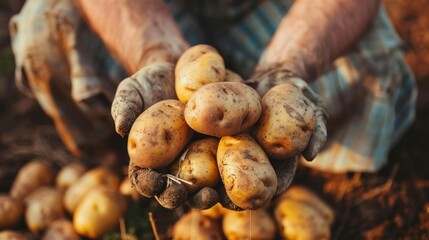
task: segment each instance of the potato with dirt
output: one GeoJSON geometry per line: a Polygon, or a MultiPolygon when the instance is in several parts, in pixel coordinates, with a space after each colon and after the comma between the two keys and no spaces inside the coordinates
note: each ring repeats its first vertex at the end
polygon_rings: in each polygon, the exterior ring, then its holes
{"type": "Polygon", "coordinates": [[[175,83],[176,95],[181,102],[186,103],[194,93],[196,91],[203,86],[209,83],[220,82],[225,81],[226,71],[224,61],[221,55],[213,47],[203,44],[196,45],[186,50],[180,57],[175,68],[175,83]]]}
{"type": "Polygon", "coordinates": [[[74,184],[70,186],[64,194],[64,205],[69,213],[73,213],[79,203],[87,193],[91,191],[94,187],[101,186],[105,186],[114,189],[118,189],[120,181],[119,176],[109,168],[101,166],[99,166],[88,171],[83,174],[74,184]]]}
{"type": "Polygon", "coordinates": [[[70,163],[62,168],[59,172],[56,178],[56,186],[60,189],[65,190],[67,189],[80,178],[80,176],[84,174],[85,173],[87,169],[86,168],[83,164],[79,163],[70,163]]]}
{"type": "Polygon", "coordinates": [[[332,209],[316,195],[309,190],[303,187],[297,187],[293,186],[281,195],[275,203],[274,212],[275,219],[281,234],[285,239],[298,240],[308,240],[331,239],[331,225],[334,219],[334,213],[332,209]]]}
{"type": "Polygon", "coordinates": [[[124,196],[120,194],[119,190],[101,186],[92,189],[82,200],[78,205],[73,215],[73,226],[77,233],[83,236],[94,239],[109,231],[113,230],[118,226],[120,217],[121,218],[126,210],[126,200],[124,196]]]}
{"type": "Polygon", "coordinates": [[[270,158],[279,160],[292,157],[301,154],[307,146],[316,126],[316,121],[312,104],[294,84],[280,84],[270,89],[262,98],[262,113],[254,133],[255,138],[270,158]]]}
{"type": "Polygon", "coordinates": [[[173,240],[190,240],[194,239],[205,240],[219,240],[223,239],[221,231],[219,226],[216,221],[208,217],[203,215],[200,211],[196,210],[191,210],[180,218],[173,226],[173,240]]]}
{"type": "Polygon", "coordinates": [[[220,177],[216,159],[216,155],[219,139],[213,138],[204,138],[190,143],[186,150],[184,152],[171,166],[171,174],[183,180],[185,180],[183,184],[190,193],[196,192],[204,187],[214,187],[220,181],[220,177]]]}
{"type": "Polygon", "coordinates": [[[143,168],[158,168],[166,166],[173,162],[192,137],[193,133],[192,129],[186,124],[184,117],[184,112],[185,104],[173,99],[167,99],[159,102],[146,109],[136,120],[132,126],[130,132],[128,139],[128,153],[131,161],[137,166],[143,168]]]}
{"type": "Polygon", "coordinates": [[[16,227],[20,222],[23,218],[24,208],[24,203],[19,199],[12,198],[11,196],[6,195],[2,194],[1,196],[0,194],[0,229],[10,229],[16,227]]]}
{"type": "Polygon", "coordinates": [[[53,171],[50,166],[46,165],[46,164],[39,160],[32,160],[24,165],[18,172],[17,176],[14,180],[11,187],[10,194],[13,198],[19,199],[23,199],[39,187],[52,184],[54,180],[54,175],[53,171]]]}
{"type": "Polygon", "coordinates": [[[261,101],[258,93],[252,88],[243,83],[235,82],[221,82],[219,83],[212,83],[205,85],[196,91],[189,100],[186,106],[184,115],[188,125],[197,132],[211,136],[219,137],[237,134],[246,130],[256,123],[260,116],[262,111],[261,101]]]}
{"type": "Polygon", "coordinates": [[[275,194],[277,187],[277,176],[267,156],[262,149],[250,135],[246,134],[241,134],[237,135],[221,137],[217,153],[217,161],[220,175],[226,191],[227,195],[234,204],[243,209],[258,209],[268,204],[275,194]]]}
{"type": "Polygon", "coordinates": [[[42,240],[80,240],[81,238],[75,230],[74,231],[73,225],[71,221],[65,218],[61,219],[59,219],[51,223],[45,231],[43,235],[42,240]]]}
{"type": "Polygon", "coordinates": [[[274,220],[265,209],[259,209],[255,211],[250,210],[240,211],[234,211],[228,210],[224,215],[222,222],[222,227],[224,235],[230,240],[250,239],[259,240],[267,240],[274,239],[277,231],[276,225],[274,220]]]}
{"type": "Polygon", "coordinates": [[[32,232],[36,233],[41,232],[47,228],[50,223],[56,220],[64,217],[65,213],[63,205],[63,198],[61,190],[57,189],[53,187],[42,187],[30,194],[25,200],[26,208],[25,215],[25,219],[28,229],[32,232]]]}

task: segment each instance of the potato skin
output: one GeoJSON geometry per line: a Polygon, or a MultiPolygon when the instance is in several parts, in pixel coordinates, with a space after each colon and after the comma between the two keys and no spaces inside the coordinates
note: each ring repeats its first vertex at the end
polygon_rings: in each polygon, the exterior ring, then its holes
{"type": "Polygon", "coordinates": [[[83,175],[86,170],[87,170],[85,166],[79,163],[72,163],[63,167],[58,174],[56,180],[56,186],[60,189],[65,190],[78,180],[81,175],[83,175]]]}
{"type": "Polygon", "coordinates": [[[275,204],[274,211],[275,219],[280,230],[281,235],[286,239],[312,240],[319,239],[331,239],[331,225],[334,219],[334,213],[332,209],[316,195],[310,191],[310,190],[300,186],[292,186],[278,198],[275,204]]]}
{"type": "Polygon", "coordinates": [[[222,137],[220,141],[217,153],[217,160],[221,178],[228,196],[234,204],[243,209],[257,209],[266,205],[272,198],[276,192],[277,184],[277,179],[276,174],[268,158],[262,149],[250,135],[246,134],[238,134],[240,135],[222,137]]]}
{"type": "Polygon", "coordinates": [[[176,95],[181,102],[186,103],[196,90],[209,83],[224,81],[226,73],[225,65],[222,57],[213,47],[203,44],[192,46],[180,56],[175,68],[175,83],[176,95]]]}
{"type": "Polygon", "coordinates": [[[24,204],[21,200],[13,198],[7,195],[0,195],[0,229],[7,229],[14,228],[23,218],[24,208],[24,204]]]}
{"type": "Polygon", "coordinates": [[[120,181],[119,176],[109,169],[105,167],[100,166],[92,169],[83,174],[76,182],[67,189],[64,195],[64,205],[69,213],[73,213],[81,200],[83,199],[84,195],[91,191],[94,187],[101,186],[106,186],[113,189],[117,189],[119,185],[120,181]]]}
{"type": "Polygon", "coordinates": [[[17,231],[7,230],[5,230],[0,232],[0,240],[30,240],[34,238],[29,236],[28,236],[25,234],[21,233],[17,231]]]}
{"type": "Polygon", "coordinates": [[[12,184],[11,190],[10,191],[10,195],[14,198],[19,199],[23,199],[27,196],[33,191],[42,186],[49,185],[53,183],[54,179],[54,174],[52,170],[49,166],[38,160],[33,160],[24,165],[19,171],[17,176],[12,184]]]}
{"type": "Polygon", "coordinates": [[[265,209],[259,209],[255,211],[246,210],[244,211],[226,211],[223,218],[222,223],[222,228],[225,235],[229,240],[251,239],[258,240],[267,240],[274,239],[276,232],[276,225],[274,220],[265,209]]]}
{"type": "Polygon", "coordinates": [[[166,166],[173,162],[180,152],[190,140],[193,134],[192,129],[186,124],[183,113],[185,105],[177,100],[170,99],[161,101],[153,105],[143,112],[135,121],[131,129],[128,140],[128,152],[130,159],[136,166],[144,168],[158,168],[166,166]]]}
{"type": "Polygon", "coordinates": [[[304,150],[315,128],[315,122],[314,111],[308,99],[294,86],[290,84],[280,84],[270,89],[262,98],[262,113],[255,131],[255,138],[271,159],[283,159],[298,155],[304,150]]]}
{"type": "Polygon", "coordinates": [[[206,138],[192,142],[184,152],[184,154],[174,162],[171,167],[171,173],[180,178],[192,182],[192,185],[184,183],[188,192],[194,192],[206,187],[214,187],[219,182],[220,178],[219,171],[217,166],[216,155],[219,140],[215,138],[206,138]]]}
{"type": "Polygon", "coordinates": [[[244,131],[256,123],[260,116],[262,111],[262,107],[259,95],[253,88],[242,83],[236,82],[221,82],[219,83],[211,83],[204,86],[195,92],[186,105],[185,112],[185,119],[189,126],[197,132],[212,136],[218,137],[234,135],[244,131]]]}
{"type": "Polygon", "coordinates": [[[219,240],[223,239],[221,231],[219,225],[212,219],[202,214],[197,210],[191,210],[180,218],[175,224],[173,228],[173,240],[189,240],[193,239],[206,240],[219,240]]]}
{"type": "Polygon", "coordinates": [[[74,229],[73,226],[72,222],[65,218],[63,219],[59,219],[50,224],[43,234],[42,240],[80,240],[81,238],[74,229]]]}
{"type": "Polygon", "coordinates": [[[49,224],[57,219],[64,217],[64,212],[62,195],[61,190],[57,189],[53,187],[43,187],[38,189],[29,195],[25,200],[26,204],[25,218],[28,229],[32,232],[38,232],[42,231],[47,228],[49,224]]]}
{"type": "Polygon", "coordinates": [[[77,207],[73,215],[73,226],[77,233],[83,236],[91,238],[98,238],[103,234],[114,229],[119,224],[119,218],[123,215],[126,210],[126,200],[124,196],[120,194],[118,190],[105,187],[97,187],[88,193],[82,200],[77,207]]]}

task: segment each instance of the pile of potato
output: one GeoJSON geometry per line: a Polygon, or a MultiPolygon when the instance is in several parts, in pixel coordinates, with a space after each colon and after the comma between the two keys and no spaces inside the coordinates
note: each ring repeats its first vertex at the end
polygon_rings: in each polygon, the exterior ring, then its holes
{"type": "Polygon", "coordinates": [[[175,68],[175,91],[178,99],[169,99],[157,102],[148,108],[137,118],[132,127],[128,139],[128,151],[131,163],[130,177],[138,192],[147,197],[155,197],[165,208],[175,208],[193,194],[205,189],[204,198],[211,204],[194,207],[198,208],[207,208],[219,201],[232,209],[258,209],[266,206],[276,194],[282,192],[290,185],[296,168],[297,158],[307,145],[315,126],[314,114],[311,107],[295,100],[294,94],[300,94],[284,85],[274,88],[261,97],[255,89],[247,85],[240,76],[225,68],[224,60],[215,49],[207,45],[197,45],[188,49],[179,59],[175,68]]]}
{"type": "Polygon", "coordinates": [[[280,195],[272,205],[255,210],[234,211],[224,208],[219,203],[206,210],[197,210],[193,209],[186,213],[177,221],[173,227],[173,239],[178,240],[201,239],[225,239],[232,240],[245,239],[268,240],[274,239],[303,240],[326,240],[331,238],[331,226],[334,220],[334,214],[332,209],[322,200],[310,190],[301,186],[292,186],[287,191],[280,195]]]}
{"type": "Polygon", "coordinates": [[[0,231],[0,239],[31,239],[30,234],[20,233],[14,229],[20,228],[24,225],[33,236],[39,236],[42,240],[65,239],[97,238],[110,231],[115,230],[126,209],[126,196],[134,193],[127,188],[130,184],[128,177],[124,179],[121,188],[119,175],[107,167],[100,166],[90,169],[78,163],[72,163],[63,167],[56,175],[52,168],[39,160],[34,160],[21,167],[12,185],[9,195],[0,195],[0,231]]]}

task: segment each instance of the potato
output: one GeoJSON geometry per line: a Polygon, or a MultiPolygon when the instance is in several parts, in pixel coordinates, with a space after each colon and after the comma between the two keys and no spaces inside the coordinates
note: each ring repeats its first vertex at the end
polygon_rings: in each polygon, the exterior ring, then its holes
{"type": "Polygon", "coordinates": [[[28,229],[32,232],[40,232],[47,228],[50,223],[57,219],[64,217],[64,210],[62,202],[62,195],[61,190],[57,189],[53,187],[43,187],[38,189],[29,195],[25,200],[26,204],[25,218],[28,229]]]}
{"type": "Polygon", "coordinates": [[[275,222],[265,209],[260,209],[255,211],[248,210],[242,211],[226,211],[223,218],[222,224],[222,228],[225,235],[229,240],[251,239],[258,240],[265,240],[274,239],[276,232],[276,226],[275,222]]]}
{"type": "Polygon", "coordinates": [[[95,188],[84,197],[77,207],[73,215],[73,226],[77,233],[83,236],[91,238],[98,238],[103,234],[114,229],[118,224],[120,219],[126,211],[126,200],[124,196],[119,193],[120,192],[115,189],[102,186],[95,188]]]}
{"type": "Polygon", "coordinates": [[[9,230],[5,230],[0,232],[0,240],[29,240],[34,239],[25,234],[15,231],[9,230]]]}
{"type": "Polygon", "coordinates": [[[204,240],[219,240],[223,239],[221,231],[218,224],[212,219],[208,217],[203,215],[197,210],[191,210],[191,211],[182,216],[174,225],[173,230],[173,240],[191,240],[195,239],[204,240]]]}
{"type": "Polygon", "coordinates": [[[70,187],[73,183],[77,181],[80,176],[83,175],[86,170],[86,168],[83,164],[77,163],[72,163],[63,167],[58,174],[56,180],[56,186],[60,189],[65,190],[70,187]]]}
{"type": "Polygon", "coordinates": [[[73,213],[79,203],[85,194],[89,192],[95,187],[100,186],[104,186],[109,187],[113,189],[117,189],[119,185],[120,180],[117,174],[116,174],[111,170],[105,167],[97,167],[90,170],[85,173],[72,185],[68,188],[64,195],[64,205],[69,213],[73,213]]]}
{"type": "Polygon", "coordinates": [[[131,161],[137,166],[144,168],[158,168],[166,166],[173,162],[180,152],[190,140],[193,134],[192,129],[186,124],[183,113],[185,105],[177,100],[170,99],[161,101],[153,105],[143,112],[135,121],[131,129],[128,140],[128,152],[131,161]]]}
{"type": "Polygon", "coordinates": [[[23,199],[27,196],[33,191],[42,186],[52,184],[54,180],[54,174],[52,170],[49,166],[38,160],[33,160],[24,165],[19,171],[11,187],[10,194],[13,198],[19,199],[23,199]]]}
{"type": "Polygon", "coordinates": [[[183,184],[180,184],[175,182],[171,182],[171,184],[167,186],[163,192],[156,198],[159,204],[163,207],[169,209],[174,209],[180,206],[185,203],[188,197],[188,193],[186,189],[183,184]]]}
{"type": "Polygon", "coordinates": [[[274,213],[276,221],[282,235],[286,239],[312,240],[319,239],[331,239],[331,232],[330,228],[334,217],[333,211],[328,206],[328,205],[308,190],[301,188],[292,187],[281,195],[275,205],[274,213]]]}
{"type": "Polygon", "coordinates": [[[18,225],[18,223],[22,220],[23,216],[24,208],[24,204],[20,199],[16,199],[11,197],[7,195],[0,195],[0,229],[8,229],[13,228],[18,225]]]}
{"type": "Polygon", "coordinates": [[[203,139],[192,142],[184,152],[183,155],[174,162],[171,167],[171,173],[179,178],[190,182],[191,184],[184,183],[188,192],[195,192],[205,187],[214,187],[220,181],[219,171],[217,166],[216,155],[219,140],[215,138],[205,138],[203,139]]]}
{"type": "Polygon", "coordinates": [[[262,149],[249,134],[240,134],[239,135],[222,137],[219,143],[217,154],[217,161],[221,178],[228,196],[234,204],[243,209],[257,209],[262,207],[270,201],[276,192],[277,184],[277,176],[268,158],[262,149]]]}
{"type": "Polygon", "coordinates": [[[242,77],[238,74],[228,69],[226,71],[225,82],[237,82],[244,83],[244,81],[242,77]]]}
{"type": "Polygon", "coordinates": [[[186,106],[184,114],[187,124],[196,131],[208,135],[218,137],[238,134],[252,126],[260,117],[262,109],[260,98],[256,90],[245,84],[236,82],[221,82],[208,84],[202,87],[195,92],[189,100],[186,106]]]}
{"type": "Polygon", "coordinates": [[[135,188],[132,187],[130,178],[127,175],[122,181],[119,187],[119,191],[122,195],[131,197],[134,201],[138,201],[140,199],[140,195],[135,188]]]}
{"type": "Polygon", "coordinates": [[[160,173],[151,169],[137,167],[133,162],[130,162],[129,167],[129,177],[131,181],[132,186],[137,192],[146,197],[150,198],[160,194],[166,188],[167,182],[167,177],[160,173]]]}
{"type": "Polygon", "coordinates": [[[262,98],[262,114],[259,120],[254,134],[255,138],[270,158],[275,159],[285,159],[296,155],[300,155],[307,145],[315,127],[315,120],[314,111],[309,100],[298,91],[295,86],[288,84],[280,84],[270,89],[262,98]]]}
{"type": "Polygon", "coordinates": [[[209,83],[224,81],[226,73],[225,65],[223,59],[215,49],[209,45],[199,44],[201,45],[196,45],[190,48],[181,55],[175,67],[175,83],[176,95],[181,102],[186,103],[194,93],[197,90],[201,87],[209,83]]]}
{"type": "Polygon", "coordinates": [[[224,208],[220,203],[218,203],[216,204],[210,208],[205,210],[201,210],[200,213],[211,218],[215,220],[221,219],[224,215],[228,209],[224,208]]]}
{"type": "Polygon", "coordinates": [[[46,230],[43,235],[42,240],[80,240],[81,238],[74,229],[71,221],[65,218],[61,219],[59,219],[50,224],[46,230]]]}
{"type": "Polygon", "coordinates": [[[192,195],[188,202],[190,207],[197,209],[202,210],[210,208],[219,202],[219,195],[217,191],[213,188],[209,187],[204,187],[196,193],[192,195]]]}
{"type": "Polygon", "coordinates": [[[303,186],[294,185],[281,195],[279,197],[277,200],[278,202],[287,199],[295,201],[304,203],[314,208],[327,220],[329,224],[332,224],[335,218],[335,214],[331,207],[313,192],[309,189],[303,186]]]}

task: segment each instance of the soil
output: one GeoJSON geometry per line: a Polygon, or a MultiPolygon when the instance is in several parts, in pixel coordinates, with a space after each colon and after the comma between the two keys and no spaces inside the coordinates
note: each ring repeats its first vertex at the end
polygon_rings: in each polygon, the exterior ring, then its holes
{"type": "MultiPolygon", "coordinates": [[[[429,239],[429,148],[426,140],[429,134],[429,0],[383,0],[398,32],[406,44],[408,51],[406,58],[415,74],[419,88],[418,109],[415,122],[406,134],[390,152],[388,164],[379,172],[372,174],[366,173],[330,174],[299,167],[294,183],[308,186],[315,191],[333,207],[336,213],[336,220],[332,228],[333,239],[429,239]]],[[[110,151],[94,158],[77,159],[69,154],[61,143],[51,121],[43,112],[36,101],[18,92],[15,87],[13,79],[14,65],[7,34],[3,30],[7,27],[4,21],[0,21],[0,194],[8,191],[18,169],[29,160],[39,158],[58,170],[62,166],[71,161],[82,161],[89,165],[103,164],[121,164],[124,160],[123,155],[110,151]]],[[[168,236],[168,224],[177,216],[166,210],[158,209],[154,214],[161,232],[168,236]],[[170,215],[170,220],[160,216],[170,215]]],[[[6,1],[0,4],[0,19],[6,19],[19,9],[16,4],[23,1],[6,1]]],[[[117,140],[120,144],[116,147],[125,149],[125,142],[117,140]]],[[[134,214],[129,212],[130,219],[128,223],[132,225],[134,214]]],[[[146,228],[134,231],[151,231],[146,221],[146,228]]]]}

